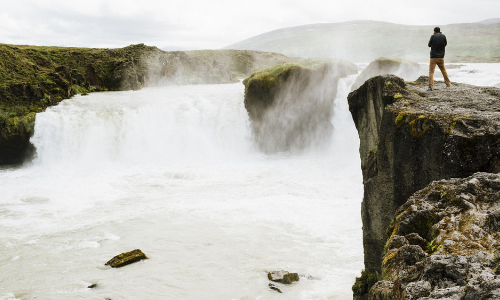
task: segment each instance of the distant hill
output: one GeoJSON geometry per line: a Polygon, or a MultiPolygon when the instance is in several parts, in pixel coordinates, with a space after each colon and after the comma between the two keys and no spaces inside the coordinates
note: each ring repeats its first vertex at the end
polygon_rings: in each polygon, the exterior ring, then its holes
{"type": "Polygon", "coordinates": [[[492,18],[494,19],[489,19],[478,22],[478,23],[483,24],[493,24],[500,23],[500,18],[492,18]]]}
{"type": "MultiPolygon", "coordinates": [[[[379,57],[401,58],[421,62],[428,62],[429,54],[428,41],[433,32],[434,26],[422,26],[402,25],[385,22],[373,21],[352,21],[340,23],[314,24],[280,29],[259,35],[225,47],[225,49],[252,50],[268,51],[281,53],[291,57],[328,57],[345,59],[355,62],[369,62],[379,57]]],[[[443,33],[447,36],[448,43],[446,58],[473,56],[483,58],[500,57],[500,23],[492,21],[497,19],[492,19],[477,23],[452,24],[440,26],[443,33]]]]}

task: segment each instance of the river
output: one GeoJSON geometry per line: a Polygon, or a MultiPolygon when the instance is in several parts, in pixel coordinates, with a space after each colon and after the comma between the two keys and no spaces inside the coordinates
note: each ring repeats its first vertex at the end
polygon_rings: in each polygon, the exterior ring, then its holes
{"type": "MultiPolygon", "coordinates": [[[[351,286],[363,267],[362,230],[360,211],[363,189],[358,150],[359,140],[347,106],[346,96],[356,75],[340,80],[332,122],[334,129],[330,143],[298,153],[263,154],[253,146],[247,112],[243,104],[243,84],[178,86],[147,88],[140,91],[94,93],[87,96],[76,96],[38,114],[32,143],[37,147],[37,159],[21,167],[0,169],[0,299],[244,299],[352,299],[351,286]],[[150,259],[118,269],[107,268],[104,263],[115,255],[138,248],[142,249],[150,259]],[[283,295],[268,288],[267,271],[286,270],[300,274],[300,281],[288,286],[280,285],[283,295]]],[[[495,64],[466,64],[462,68],[448,70],[453,81],[495,86],[500,84],[500,77],[495,64]]]]}

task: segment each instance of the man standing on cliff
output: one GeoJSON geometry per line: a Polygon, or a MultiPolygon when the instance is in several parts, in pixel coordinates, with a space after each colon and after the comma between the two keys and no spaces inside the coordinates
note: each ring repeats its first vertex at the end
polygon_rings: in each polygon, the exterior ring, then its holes
{"type": "Polygon", "coordinates": [[[450,86],[451,84],[446,71],[444,64],[445,48],[447,44],[446,36],[440,32],[440,28],[435,26],[434,32],[429,41],[428,46],[431,47],[430,57],[429,74],[429,82],[427,91],[432,91],[434,82],[433,78],[434,72],[436,65],[438,66],[444,78],[446,86],[450,86]]]}

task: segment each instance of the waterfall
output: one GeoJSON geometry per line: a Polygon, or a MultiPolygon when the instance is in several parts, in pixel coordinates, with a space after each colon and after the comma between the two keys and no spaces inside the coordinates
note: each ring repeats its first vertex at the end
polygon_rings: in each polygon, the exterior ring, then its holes
{"type": "Polygon", "coordinates": [[[96,93],[67,100],[37,115],[34,135],[31,140],[38,152],[33,163],[18,169],[0,170],[0,229],[5,263],[0,264],[0,300],[32,298],[51,299],[159,299],[167,297],[174,299],[279,299],[281,295],[269,289],[266,271],[286,269],[302,275],[298,284],[281,287],[288,299],[347,299],[351,294],[350,286],[362,267],[361,223],[359,211],[362,191],[357,135],[349,114],[346,97],[354,77],[339,80],[332,122],[333,133],[323,147],[312,147],[300,152],[262,153],[254,145],[248,116],[243,104],[244,87],[241,83],[228,85],[173,86],[129,92],[96,93]],[[143,250],[150,259],[118,270],[107,269],[103,263],[115,255],[136,248],[143,250]],[[94,283],[99,285],[94,291],[86,287],[94,283]]]}
{"type": "Polygon", "coordinates": [[[149,164],[164,164],[189,163],[201,161],[226,160],[247,151],[249,147],[248,132],[248,117],[241,101],[242,93],[240,85],[235,83],[224,93],[217,93],[218,86],[205,86],[202,92],[199,86],[192,86],[190,93],[183,93],[184,88],[176,86],[165,88],[151,88],[134,92],[101,93],[86,97],[78,96],[37,115],[34,138],[30,139],[37,149],[36,164],[56,163],[81,164],[99,164],[113,162],[128,164],[140,163],[149,164]]]}

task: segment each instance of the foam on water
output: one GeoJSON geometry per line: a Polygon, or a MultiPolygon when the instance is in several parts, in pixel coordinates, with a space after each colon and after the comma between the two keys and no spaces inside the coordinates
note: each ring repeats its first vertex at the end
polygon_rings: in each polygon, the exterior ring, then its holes
{"type": "Polygon", "coordinates": [[[304,276],[299,283],[282,289],[289,299],[343,299],[351,295],[350,286],[362,266],[361,226],[359,210],[362,192],[357,135],[349,115],[345,99],[351,79],[339,83],[340,101],[336,102],[334,125],[339,130],[330,147],[310,150],[306,153],[265,155],[255,150],[252,144],[248,118],[243,105],[243,88],[242,84],[226,85],[176,86],[131,92],[102,93],[70,99],[38,115],[33,139],[38,155],[32,164],[19,169],[0,170],[0,210],[1,246],[4,250],[0,263],[0,299],[66,299],[70,298],[101,299],[274,299],[282,296],[268,288],[267,271],[287,268],[304,276]],[[114,255],[140,247],[151,259],[120,269],[110,269],[102,264],[114,255]],[[90,283],[98,283],[97,289],[87,289],[90,283]]]}
{"type": "MultiPolygon", "coordinates": [[[[478,86],[491,86],[500,88],[500,64],[496,63],[491,64],[485,63],[467,63],[463,64],[455,64],[461,67],[453,69],[448,68],[447,71],[452,82],[466,83],[478,86]]],[[[442,80],[442,75],[438,68],[436,68],[435,75],[438,80],[442,80]]]]}

